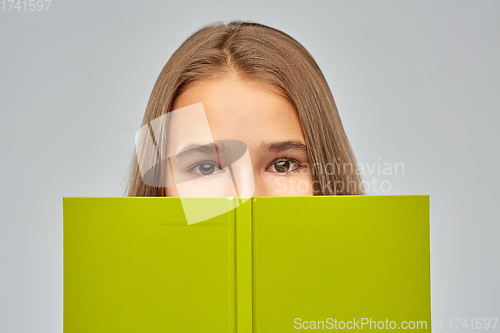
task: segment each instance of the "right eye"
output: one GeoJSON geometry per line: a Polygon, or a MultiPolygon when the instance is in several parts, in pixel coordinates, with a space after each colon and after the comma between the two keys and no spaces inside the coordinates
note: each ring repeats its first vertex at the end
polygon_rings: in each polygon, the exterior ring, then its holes
{"type": "Polygon", "coordinates": [[[211,161],[206,161],[199,163],[191,167],[189,171],[195,174],[196,176],[201,177],[208,176],[224,172],[217,163],[215,163],[211,161]]]}
{"type": "Polygon", "coordinates": [[[299,163],[292,159],[285,158],[281,158],[276,160],[268,167],[268,171],[280,174],[285,174],[290,173],[300,167],[299,163]]]}

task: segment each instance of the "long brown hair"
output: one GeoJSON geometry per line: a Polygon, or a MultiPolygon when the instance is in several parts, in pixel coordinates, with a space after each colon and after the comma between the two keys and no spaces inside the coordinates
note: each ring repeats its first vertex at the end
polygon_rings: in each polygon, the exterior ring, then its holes
{"type": "MultiPolygon", "coordinates": [[[[281,89],[296,108],[308,149],[309,163],[315,182],[314,192],[318,195],[357,195],[364,194],[361,178],[357,170],[355,158],[342,125],[332,93],[319,67],[309,52],[293,38],[281,31],[259,23],[238,21],[227,23],[214,23],[204,27],[194,33],[175,51],[162,70],[152,91],[143,119],[142,126],[170,111],[175,98],[184,86],[194,81],[206,78],[223,77],[229,74],[235,74],[242,78],[262,80],[281,89]]],[[[128,187],[128,196],[166,196],[165,188],[148,186],[142,180],[136,156],[134,153],[128,187]]]]}

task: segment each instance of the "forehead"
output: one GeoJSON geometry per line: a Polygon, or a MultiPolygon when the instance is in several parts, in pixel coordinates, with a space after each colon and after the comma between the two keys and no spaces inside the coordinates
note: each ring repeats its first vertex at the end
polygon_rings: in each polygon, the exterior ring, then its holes
{"type": "Polygon", "coordinates": [[[197,103],[202,103],[212,135],[215,140],[237,140],[245,142],[250,149],[255,148],[263,142],[295,140],[304,142],[302,131],[295,107],[283,94],[279,89],[260,81],[252,81],[233,78],[223,78],[219,79],[203,80],[188,85],[174,101],[173,110],[188,106],[197,103]]]}

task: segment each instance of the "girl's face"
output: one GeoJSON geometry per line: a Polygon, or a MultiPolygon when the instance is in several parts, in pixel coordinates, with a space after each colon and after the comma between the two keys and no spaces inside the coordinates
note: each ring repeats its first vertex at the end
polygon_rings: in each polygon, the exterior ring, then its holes
{"type": "MultiPolygon", "coordinates": [[[[302,130],[294,105],[275,87],[259,81],[251,81],[243,80],[233,77],[196,81],[186,86],[176,98],[173,105],[174,110],[201,102],[205,112],[212,136],[214,140],[237,140],[243,142],[247,145],[253,172],[253,179],[255,186],[254,196],[280,196],[313,195],[313,179],[309,167],[308,155],[302,130]]],[[[200,160],[189,166],[189,172],[198,177],[215,177],[223,171],[219,166],[216,161],[200,160]]],[[[167,187],[167,196],[179,196],[178,187],[167,187]]]]}

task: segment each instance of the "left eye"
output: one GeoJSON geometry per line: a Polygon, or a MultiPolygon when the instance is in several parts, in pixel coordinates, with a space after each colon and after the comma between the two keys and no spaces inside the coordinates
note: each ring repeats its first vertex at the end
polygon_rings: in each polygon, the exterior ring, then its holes
{"type": "Polygon", "coordinates": [[[192,168],[190,169],[198,176],[207,176],[215,174],[221,171],[220,167],[216,164],[214,163],[204,162],[196,165],[192,168]]]}
{"type": "Polygon", "coordinates": [[[269,171],[277,173],[287,173],[291,172],[295,170],[299,167],[299,163],[296,162],[292,160],[284,159],[278,159],[272,164],[268,167],[269,171]]]}

